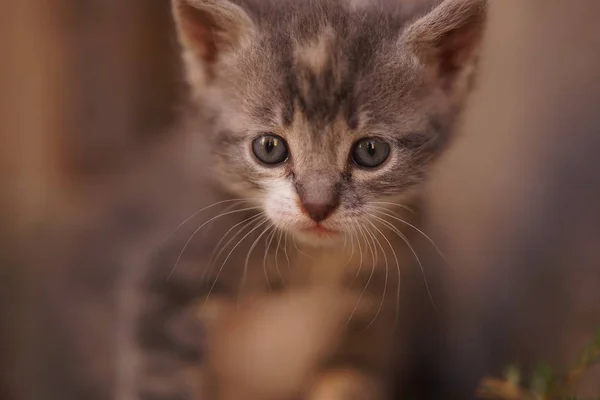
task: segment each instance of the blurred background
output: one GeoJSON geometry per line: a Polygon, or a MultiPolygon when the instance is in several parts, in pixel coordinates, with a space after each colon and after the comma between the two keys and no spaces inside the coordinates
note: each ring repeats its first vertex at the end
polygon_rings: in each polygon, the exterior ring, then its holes
{"type": "Polygon", "coordinates": [[[165,134],[167,126],[173,121],[178,95],[182,87],[179,73],[177,44],[173,33],[169,2],[165,0],[140,1],[63,1],[41,2],[28,1],[4,1],[1,18],[3,63],[1,67],[2,97],[2,159],[6,166],[1,173],[9,175],[16,191],[10,200],[30,216],[53,204],[75,186],[87,182],[90,175],[106,173],[122,166],[132,151],[158,135],[165,134]]]}
{"type": "MultiPolygon", "coordinates": [[[[73,375],[68,368],[78,367],[61,342],[73,335],[61,335],[60,330],[47,321],[52,318],[42,306],[60,295],[46,295],[39,285],[50,277],[56,277],[57,281],[71,282],[75,272],[64,267],[57,256],[44,262],[26,260],[24,255],[38,252],[48,254],[34,238],[39,227],[77,219],[74,210],[92,210],[97,206],[82,194],[127,171],[135,155],[151,144],[168,136],[176,114],[183,85],[179,67],[178,48],[173,28],[169,0],[62,0],[41,2],[36,0],[5,0],[0,13],[0,205],[0,378],[0,398],[7,398],[52,398],[62,395],[69,397],[73,387],[89,385],[56,379],[73,375]],[[64,374],[47,375],[53,368],[66,370],[64,374]],[[48,392],[54,386],[57,393],[48,392]]],[[[99,355],[112,351],[106,343],[108,327],[98,333],[99,355]]],[[[106,290],[97,296],[105,301],[105,309],[112,309],[111,293],[106,290]]],[[[79,301],[76,293],[61,300],[63,305],[79,301]]],[[[111,368],[104,367],[96,376],[111,376],[111,368]]],[[[111,286],[116,284],[116,274],[106,273],[111,286]]],[[[99,266],[79,265],[79,270],[93,269],[99,266]]],[[[95,360],[79,360],[89,365],[95,360]]],[[[92,391],[88,390],[89,399],[95,398],[92,391]]]]}
{"type": "MultiPolygon", "coordinates": [[[[507,1],[494,28],[493,50],[510,49],[495,58],[484,78],[497,78],[496,85],[487,85],[466,132],[486,132],[464,146],[455,175],[440,178],[440,193],[463,193],[463,197],[438,195],[432,224],[442,235],[457,226],[453,242],[465,269],[447,272],[447,307],[432,341],[422,344],[425,357],[444,357],[444,362],[431,362],[445,371],[438,383],[443,387],[445,379],[470,386],[479,376],[500,371],[506,363],[523,359],[526,365],[542,360],[561,366],[591,337],[594,325],[600,322],[600,231],[599,210],[600,163],[597,154],[600,123],[588,106],[598,104],[598,59],[590,49],[598,49],[598,30],[590,19],[600,11],[590,0],[569,8],[566,2],[552,0],[544,17],[535,25],[534,2],[507,1]],[[490,175],[473,173],[483,164],[486,172],[509,165],[509,174],[500,178],[515,185],[476,186],[490,175]],[[514,102],[532,81],[540,96],[531,98],[516,117],[514,102]],[[569,102],[538,106],[560,92],[547,89],[552,81],[569,102]],[[508,62],[515,81],[498,79],[500,64],[508,62]],[[556,110],[563,110],[564,119],[543,125],[535,122],[557,116],[556,110]],[[484,147],[497,157],[470,157],[484,147]],[[497,223],[508,213],[517,222],[513,226],[497,223]],[[513,124],[490,124],[490,117],[513,124]],[[528,63],[509,63],[520,55],[528,63]],[[522,36],[532,41],[516,47],[522,36]],[[570,71],[588,79],[573,80],[570,71]],[[531,166],[552,164],[553,170],[531,166]],[[501,129],[515,133],[504,136],[501,129]],[[455,366],[464,362],[464,370],[455,366]]],[[[38,250],[40,227],[81,218],[83,213],[97,211],[88,194],[130,169],[137,155],[158,142],[170,140],[184,90],[168,0],[3,0],[0,19],[0,399],[50,399],[49,387],[59,395],[80,384],[67,372],[49,377],[48,370],[86,366],[94,371],[86,378],[114,375],[109,359],[86,360],[63,353],[60,321],[47,314],[43,305],[52,301],[53,290],[37,290],[46,279],[69,283],[73,272],[54,260],[28,260],[38,250]]],[[[118,273],[108,268],[98,275],[107,279],[95,295],[98,299],[112,298],[108,287],[117,283],[118,273]]],[[[107,391],[87,383],[75,398],[105,399],[107,391]]],[[[96,346],[105,347],[108,328],[98,321],[96,346]]],[[[83,297],[63,291],[57,294],[63,304],[79,301],[83,297]]],[[[81,263],[76,271],[81,274],[98,266],[81,263]]]]}

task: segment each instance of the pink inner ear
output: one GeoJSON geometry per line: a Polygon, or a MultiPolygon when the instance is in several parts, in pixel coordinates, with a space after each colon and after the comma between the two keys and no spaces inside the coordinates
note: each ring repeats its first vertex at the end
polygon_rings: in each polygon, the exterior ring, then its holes
{"type": "Polygon", "coordinates": [[[406,39],[431,74],[433,78],[447,90],[451,90],[460,74],[474,60],[482,39],[486,16],[486,0],[446,0],[429,14],[416,22],[408,32],[406,39]]]}
{"type": "Polygon", "coordinates": [[[217,50],[215,32],[217,27],[211,16],[205,12],[187,4],[182,4],[178,6],[181,19],[181,28],[189,42],[190,48],[200,57],[205,61],[209,63],[214,62],[217,56],[217,50]]]}
{"type": "Polygon", "coordinates": [[[485,11],[478,14],[472,14],[465,17],[461,24],[452,28],[436,26],[432,24],[428,25],[425,30],[414,36],[417,44],[416,51],[433,79],[447,92],[451,92],[461,80],[461,74],[470,64],[476,60],[476,54],[481,44],[485,22],[485,11]]]}
{"type": "Polygon", "coordinates": [[[483,21],[479,18],[476,18],[465,25],[446,33],[438,45],[438,61],[439,74],[443,76],[453,76],[470,62],[481,41],[483,21]]]}

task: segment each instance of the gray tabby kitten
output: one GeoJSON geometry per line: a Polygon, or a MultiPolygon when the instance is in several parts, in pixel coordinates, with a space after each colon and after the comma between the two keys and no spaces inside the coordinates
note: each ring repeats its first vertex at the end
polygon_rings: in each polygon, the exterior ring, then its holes
{"type": "Polygon", "coordinates": [[[144,282],[150,299],[141,316],[138,344],[145,355],[136,361],[135,395],[145,399],[197,399],[209,395],[220,399],[373,398],[385,394],[385,375],[393,358],[393,343],[399,305],[401,268],[415,261],[409,238],[416,235],[420,192],[430,166],[446,145],[470,85],[485,14],[485,0],[448,0],[424,15],[407,14],[401,4],[330,0],[172,0],[192,95],[187,130],[200,147],[190,150],[204,165],[192,182],[207,191],[201,196],[206,207],[193,216],[189,242],[172,244],[173,252],[157,256],[156,268],[144,282]],[[195,325],[196,314],[206,317],[216,306],[220,310],[197,332],[195,325]],[[201,368],[203,346],[208,346],[207,367],[201,368]]]}

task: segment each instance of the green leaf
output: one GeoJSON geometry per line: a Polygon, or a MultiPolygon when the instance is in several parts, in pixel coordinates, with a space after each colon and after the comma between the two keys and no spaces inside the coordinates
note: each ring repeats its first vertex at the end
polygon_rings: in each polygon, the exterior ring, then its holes
{"type": "Polygon", "coordinates": [[[515,365],[510,365],[507,369],[505,373],[505,378],[506,382],[514,386],[519,386],[521,382],[521,374],[519,368],[515,365]]]}
{"type": "Polygon", "coordinates": [[[534,371],[532,375],[530,386],[530,390],[534,396],[539,397],[543,397],[548,394],[554,379],[554,374],[551,368],[544,364],[540,364],[534,371]]]}

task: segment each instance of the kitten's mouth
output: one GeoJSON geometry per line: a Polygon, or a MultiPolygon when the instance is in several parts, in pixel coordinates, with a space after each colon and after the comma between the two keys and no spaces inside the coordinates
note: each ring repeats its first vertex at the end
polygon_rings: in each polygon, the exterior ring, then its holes
{"type": "Polygon", "coordinates": [[[303,229],[303,232],[313,235],[324,237],[336,236],[340,234],[338,231],[326,228],[321,225],[318,224],[313,226],[312,227],[303,229]]]}
{"type": "Polygon", "coordinates": [[[329,246],[333,243],[337,243],[343,236],[341,231],[336,230],[327,228],[319,224],[316,224],[309,227],[299,228],[297,237],[302,241],[313,246],[329,246]]]}

